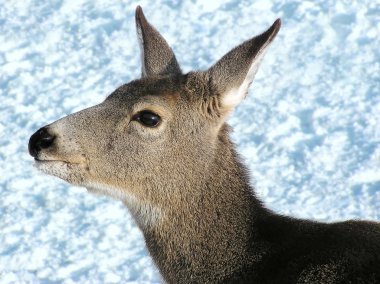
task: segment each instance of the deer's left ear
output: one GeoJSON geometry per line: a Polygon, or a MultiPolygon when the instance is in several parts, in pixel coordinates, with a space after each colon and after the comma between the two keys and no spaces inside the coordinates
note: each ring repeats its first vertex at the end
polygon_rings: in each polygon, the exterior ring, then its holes
{"type": "Polygon", "coordinates": [[[238,104],[244,99],[258,69],[260,62],[268,47],[280,29],[281,23],[280,19],[277,19],[267,31],[245,42],[233,49],[224,56],[214,65],[207,71],[211,82],[216,89],[220,97],[221,107],[228,113],[238,104]]]}
{"type": "Polygon", "coordinates": [[[147,77],[157,75],[181,74],[181,69],[172,50],[168,44],[158,31],[147,21],[140,6],[136,7],[136,25],[138,38],[140,46],[142,67],[142,77],[147,77]]]}

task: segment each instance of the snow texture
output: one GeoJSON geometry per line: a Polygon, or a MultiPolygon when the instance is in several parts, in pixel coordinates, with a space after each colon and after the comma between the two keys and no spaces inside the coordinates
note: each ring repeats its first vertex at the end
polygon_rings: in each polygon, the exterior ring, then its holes
{"type": "Polygon", "coordinates": [[[380,220],[380,0],[346,1],[206,1],[196,0],[190,1],[168,0],[155,1],[75,0],[2,0],[0,6],[0,283],[158,283],[160,278],[145,248],[142,236],[125,208],[118,201],[88,194],[85,189],[73,187],[60,180],[38,173],[26,149],[30,135],[40,127],[66,115],[100,102],[118,86],[140,76],[139,52],[134,23],[134,9],[138,3],[142,6],[147,16],[173,47],[184,70],[206,69],[231,48],[268,28],[278,16],[283,20],[282,28],[266,55],[247,98],[229,120],[234,128],[233,138],[250,169],[256,190],[267,206],[280,213],[330,222],[354,218],[380,220]]]}

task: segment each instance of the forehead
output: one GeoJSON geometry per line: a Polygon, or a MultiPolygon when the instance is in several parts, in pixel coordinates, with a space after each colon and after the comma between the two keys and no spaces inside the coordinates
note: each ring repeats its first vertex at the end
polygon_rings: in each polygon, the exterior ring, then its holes
{"type": "Polygon", "coordinates": [[[140,102],[145,99],[150,98],[178,100],[181,97],[186,97],[185,87],[186,81],[186,76],[181,75],[179,76],[162,77],[152,78],[146,78],[135,80],[116,89],[106,100],[113,101],[133,103],[140,102]]]}

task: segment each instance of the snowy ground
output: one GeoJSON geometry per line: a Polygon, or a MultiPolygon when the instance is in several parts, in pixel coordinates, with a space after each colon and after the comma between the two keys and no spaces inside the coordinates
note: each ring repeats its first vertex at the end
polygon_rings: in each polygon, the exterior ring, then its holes
{"type": "Polygon", "coordinates": [[[380,221],[380,0],[352,1],[222,1],[167,1],[63,0],[14,0],[0,2],[0,283],[145,283],[158,282],[159,278],[145,249],[142,237],[125,208],[117,201],[88,194],[85,189],[72,187],[57,179],[40,174],[32,166],[32,160],[27,153],[27,143],[30,135],[38,128],[63,116],[99,102],[116,87],[138,76],[140,69],[133,15],[136,4],[142,5],[148,18],[164,35],[172,45],[185,72],[195,68],[205,69],[236,44],[264,30],[278,17],[282,17],[282,29],[266,56],[248,97],[230,120],[235,129],[233,137],[251,170],[258,193],[269,207],[279,212],[326,221],[361,218],[380,221]]]}

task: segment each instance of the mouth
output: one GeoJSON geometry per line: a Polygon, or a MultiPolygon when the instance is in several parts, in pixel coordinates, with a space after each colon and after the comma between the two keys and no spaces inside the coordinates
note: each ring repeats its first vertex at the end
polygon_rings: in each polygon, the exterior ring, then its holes
{"type": "Polygon", "coordinates": [[[50,170],[57,167],[67,167],[72,164],[65,161],[57,160],[41,160],[36,158],[35,157],[33,166],[39,170],[45,173],[50,174],[50,170]]]}
{"type": "Polygon", "coordinates": [[[34,161],[37,162],[42,162],[40,163],[47,162],[56,162],[60,160],[43,160],[36,158],[34,158],[34,161]]]}
{"type": "Polygon", "coordinates": [[[83,163],[78,163],[59,160],[43,160],[35,158],[34,166],[40,171],[51,176],[55,176],[68,182],[75,185],[79,185],[82,184],[84,179],[87,174],[86,165],[83,163]]]}
{"type": "Polygon", "coordinates": [[[43,164],[56,163],[60,163],[70,165],[80,165],[81,163],[70,162],[65,160],[44,160],[36,158],[34,158],[34,162],[37,164],[43,164]]]}
{"type": "Polygon", "coordinates": [[[59,167],[67,167],[72,164],[66,161],[58,160],[44,160],[36,158],[34,160],[34,166],[41,171],[49,174],[49,169],[52,169],[58,166],[59,167]]]}

